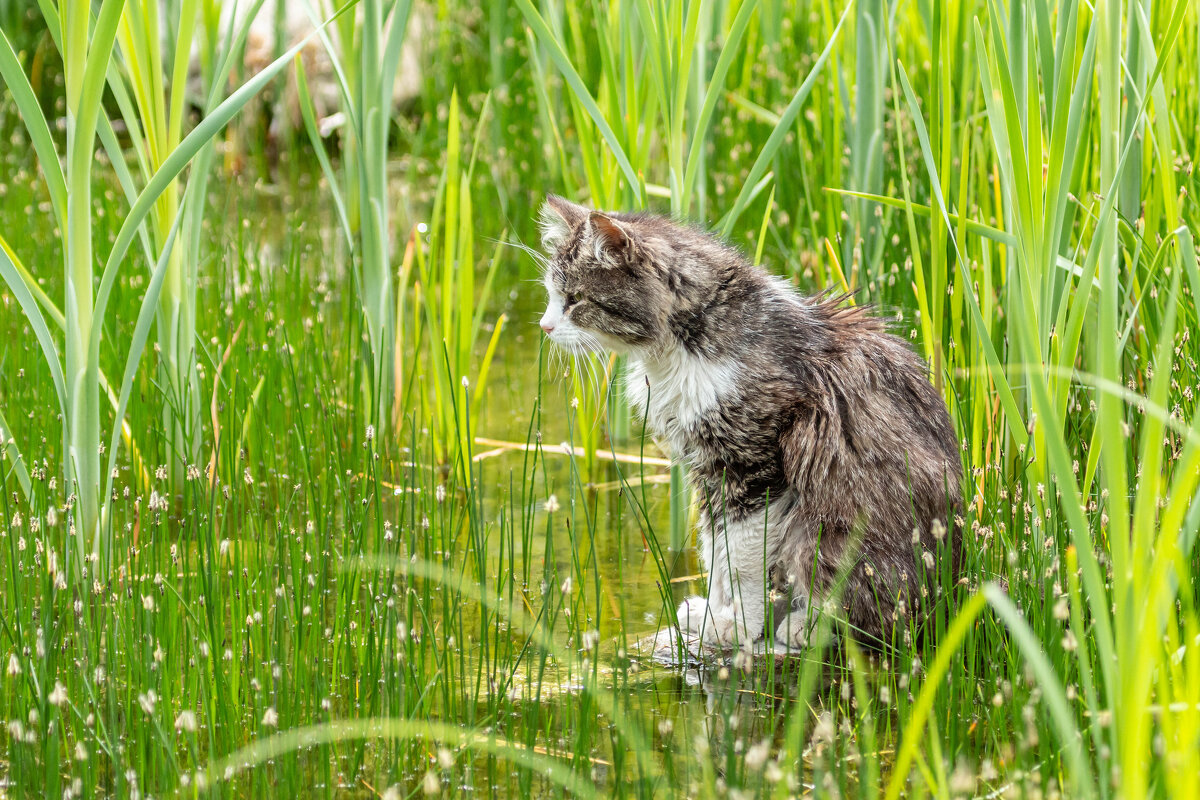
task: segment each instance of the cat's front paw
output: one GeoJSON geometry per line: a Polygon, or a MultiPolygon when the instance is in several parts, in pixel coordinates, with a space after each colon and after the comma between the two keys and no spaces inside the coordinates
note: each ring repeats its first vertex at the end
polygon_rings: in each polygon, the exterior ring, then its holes
{"type": "Polygon", "coordinates": [[[689,633],[700,634],[706,623],[712,623],[709,614],[709,606],[706,598],[695,596],[685,599],[678,608],[677,617],[681,630],[689,633]]]}
{"type": "Polygon", "coordinates": [[[744,647],[755,639],[735,605],[720,607],[712,605],[706,598],[696,596],[686,599],[679,607],[677,612],[680,628],[683,632],[697,636],[707,645],[725,648],[739,645],[744,647]]]}
{"type": "Polygon", "coordinates": [[[706,644],[725,648],[737,646],[748,646],[755,638],[745,623],[744,619],[738,614],[735,607],[731,606],[710,613],[707,624],[702,633],[702,638],[706,644]]]}

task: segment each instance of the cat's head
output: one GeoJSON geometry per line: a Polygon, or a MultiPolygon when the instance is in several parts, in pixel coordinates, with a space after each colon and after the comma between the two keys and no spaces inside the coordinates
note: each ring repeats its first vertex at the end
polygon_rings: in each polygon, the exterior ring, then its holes
{"type": "Polygon", "coordinates": [[[539,324],[554,343],[573,352],[627,351],[637,348],[652,348],[663,340],[667,332],[667,317],[672,299],[658,262],[660,242],[654,240],[652,225],[665,223],[652,217],[624,214],[605,214],[550,194],[541,210],[540,222],[543,247],[548,256],[544,279],[549,301],[539,324]]]}

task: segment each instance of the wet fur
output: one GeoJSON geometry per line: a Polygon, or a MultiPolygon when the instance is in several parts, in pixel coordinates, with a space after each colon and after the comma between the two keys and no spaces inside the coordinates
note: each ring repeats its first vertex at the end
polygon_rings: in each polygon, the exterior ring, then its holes
{"type": "Polygon", "coordinates": [[[707,598],[690,598],[680,606],[680,624],[714,643],[725,644],[761,637],[767,617],[769,576],[791,589],[793,614],[780,622],[777,635],[794,646],[805,643],[812,617],[807,608],[822,608],[840,590],[839,612],[864,642],[890,642],[895,623],[903,628],[936,586],[925,572],[957,571],[960,533],[953,517],[961,504],[959,447],[943,401],[928,379],[926,363],[865,309],[847,306],[842,297],[807,297],[748,262],[739,252],[703,231],[648,214],[600,214],[551,195],[542,212],[543,243],[550,256],[545,280],[551,301],[541,324],[567,349],[610,348],[630,353],[627,394],[676,459],[687,463],[702,506],[697,545],[709,574],[707,598]],[[920,563],[927,551],[936,561],[932,571],[920,563]]]}

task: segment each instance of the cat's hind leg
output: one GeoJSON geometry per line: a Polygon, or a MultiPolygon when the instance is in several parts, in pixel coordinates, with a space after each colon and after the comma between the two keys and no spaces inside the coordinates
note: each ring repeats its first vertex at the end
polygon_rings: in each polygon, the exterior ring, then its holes
{"type": "Polygon", "coordinates": [[[776,646],[783,646],[789,649],[802,649],[808,646],[809,638],[815,620],[808,603],[807,595],[798,595],[788,606],[786,612],[782,614],[776,627],[774,639],[776,646]]]}

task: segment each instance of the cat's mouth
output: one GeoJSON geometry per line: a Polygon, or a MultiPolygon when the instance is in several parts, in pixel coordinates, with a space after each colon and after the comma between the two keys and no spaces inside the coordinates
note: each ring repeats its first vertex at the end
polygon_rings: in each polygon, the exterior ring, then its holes
{"type": "Polygon", "coordinates": [[[600,342],[598,338],[584,332],[567,332],[559,333],[557,330],[547,335],[551,342],[557,347],[573,355],[585,355],[605,352],[608,348],[600,342]]]}
{"type": "Polygon", "coordinates": [[[606,354],[611,352],[624,353],[628,348],[624,343],[614,337],[601,333],[583,330],[572,326],[566,326],[560,325],[547,334],[547,338],[559,349],[572,356],[582,356],[596,354],[606,354]]]}

